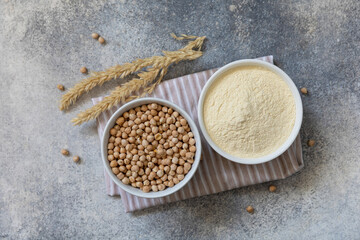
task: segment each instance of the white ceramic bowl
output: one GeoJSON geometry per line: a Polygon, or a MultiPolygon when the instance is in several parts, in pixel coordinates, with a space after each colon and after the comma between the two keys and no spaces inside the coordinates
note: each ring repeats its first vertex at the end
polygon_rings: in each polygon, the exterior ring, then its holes
{"type": "Polygon", "coordinates": [[[108,174],[115,183],[120,187],[127,192],[131,194],[139,197],[150,198],[154,198],[163,197],[174,193],[186,185],[188,181],[192,178],[198,167],[200,161],[201,151],[201,144],[200,135],[198,130],[194,122],[186,112],[175,104],[170,102],[166,100],[155,98],[143,98],[134,100],[124,105],[120,108],[113,114],[109,120],[106,125],[102,139],[102,143],[101,152],[104,166],[108,174]],[[171,107],[187,120],[192,132],[193,132],[196,143],[196,147],[197,149],[195,155],[194,162],[190,171],[186,174],[184,179],[177,184],[172,187],[167,187],[164,191],[152,192],[146,193],[139,189],[135,188],[130,185],[126,185],[121,182],[112,172],[111,168],[107,159],[107,149],[108,141],[110,133],[109,132],[111,128],[115,125],[116,119],[122,115],[125,112],[133,108],[150,103],[157,103],[164,106],[171,107]]]}
{"type": "Polygon", "coordinates": [[[198,115],[200,128],[205,138],[214,150],[224,157],[230,160],[238,163],[247,164],[258,164],[262,163],[267,162],[274,159],[286,151],[294,141],[299,132],[301,126],[303,115],[303,110],[301,98],[299,92],[297,88],[293,82],[287,74],[279,68],[274,65],[260,60],[247,59],[245,60],[241,60],[230,63],[224,66],[215,72],[207,82],[202,91],[200,97],[198,105],[198,115]],[[281,77],[286,83],[290,89],[293,95],[295,101],[296,113],[296,117],[294,126],[292,131],[290,135],[286,141],[280,147],[270,154],[262,157],[256,158],[240,158],[229,154],[218,147],[212,140],[208,133],[204,123],[203,116],[203,106],[206,95],[210,86],[225,72],[229,70],[241,66],[258,66],[263,67],[275,73],[281,77]]]}

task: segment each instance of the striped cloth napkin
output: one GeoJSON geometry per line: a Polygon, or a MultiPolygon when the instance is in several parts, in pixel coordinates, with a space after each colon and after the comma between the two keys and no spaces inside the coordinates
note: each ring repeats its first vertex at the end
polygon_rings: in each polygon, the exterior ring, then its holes
{"type": "MultiPolygon", "coordinates": [[[[162,204],[220,192],[249,185],[271,181],[285,178],[299,171],[303,167],[302,150],[300,136],[297,136],[296,140],[286,152],[277,158],[264,164],[250,165],[237,164],[222,157],[213,150],[203,137],[201,138],[203,147],[202,158],[197,171],[189,183],[177,192],[167,197],[152,199],[148,199],[134,196],[124,191],[114,183],[105,171],[106,192],[109,196],[120,195],[126,212],[130,212],[162,204]]],[[[186,111],[198,126],[197,105],[201,90],[207,81],[217,69],[213,69],[165,81],[159,85],[150,96],[166,99],[178,105],[186,111]]],[[[99,137],[101,138],[106,124],[111,115],[121,106],[119,105],[108,111],[103,112],[97,119],[97,125],[99,137]]],[[[273,63],[273,56],[265,56],[257,59],[273,63]]],[[[102,97],[92,99],[94,105],[103,99],[102,97]]]]}

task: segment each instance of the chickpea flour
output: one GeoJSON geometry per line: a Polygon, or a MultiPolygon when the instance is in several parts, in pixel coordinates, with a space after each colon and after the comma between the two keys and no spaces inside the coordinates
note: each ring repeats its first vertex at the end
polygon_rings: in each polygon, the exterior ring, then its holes
{"type": "Polygon", "coordinates": [[[222,75],[212,84],[205,97],[203,114],[205,126],[212,140],[223,150],[231,155],[243,158],[257,158],[270,154],[280,147],[288,138],[293,128],[296,116],[295,107],[295,101],[290,89],[280,76],[265,68],[254,66],[245,66],[229,70],[222,75]]]}

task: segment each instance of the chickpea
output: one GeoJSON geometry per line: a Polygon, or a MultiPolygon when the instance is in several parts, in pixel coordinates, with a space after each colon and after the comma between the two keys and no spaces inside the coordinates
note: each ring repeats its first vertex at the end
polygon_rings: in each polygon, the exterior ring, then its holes
{"type": "Polygon", "coordinates": [[[163,160],[163,165],[169,166],[171,163],[171,159],[168,158],[163,160]]]}
{"type": "Polygon", "coordinates": [[[189,152],[195,153],[196,151],[196,147],[194,146],[190,146],[189,150],[191,151],[189,152]]]}
{"type": "Polygon", "coordinates": [[[308,140],[307,144],[309,147],[313,147],[315,144],[315,140],[309,139],[311,140],[308,140]]]}
{"type": "Polygon", "coordinates": [[[156,116],[158,112],[157,111],[157,110],[152,109],[151,111],[151,115],[154,116],[156,116]]]}
{"type": "Polygon", "coordinates": [[[152,191],[157,192],[158,190],[158,186],[156,185],[154,185],[151,187],[152,191]]]}
{"type": "Polygon", "coordinates": [[[136,130],[131,130],[130,134],[129,135],[129,136],[134,137],[136,136],[136,130]]]}
{"type": "Polygon", "coordinates": [[[110,162],[110,167],[113,167],[111,168],[116,167],[118,166],[118,165],[117,161],[114,160],[110,162]]]}
{"type": "Polygon", "coordinates": [[[143,186],[143,189],[142,187],[143,192],[147,193],[150,192],[150,188],[151,190],[150,186],[143,186]]]}
{"type": "Polygon", "coordinates": [[[65,87],[64,89],[64,85],[60,84],[58,84],[57,87],[60,91],[64,91],[65,87]]]}
{"type": "Polygon", "coordinates": [[[151,125],[156,126],[156,121],[153,117],[151,120],[150,118],[150,123],[151,125]]]}
{"type": "Polygon", "coordinates": [[[83,66],[83,67],[80,68],[80,72],[84,74],[86,74],[88,72],[87,68],[83,66]]]}
{"type": "Polygon", "coordinates": [[[168,156],[172,156],[173,154],[173,150],[172,149],[168,149],[167,148],[166,153],[168,156]]]}
{"type": "Polygon", "coordinates": [[[182,166],[185,164],[185,160],[181,158],[179,161],[179,165],[182,166]]]}
{"type": "Polygon", "coordinates": [[[253,207],[249,205],[246,209],[247,212],[249,213],[253,213],[254,212],[254,208],[253,207]]]}
{"type": "Polygon", "coordinates": [[[308,92],[307,88],[304,87],[300,89],[301,93],[305,94],[309,93],[308,92]]]}
{"type": "Polygon", "coordinates": [[[98,41],[100,44],[104,44],[105,43],[105,39],[103,37],[99,37],[98,40],[98,41]]]}
{"type": "Polygon", "coordinates": [[[113,161],[114,160],[114,156],[112,155],[108,155],[108,159],[109,161],[113,161]]]}
{"type": "Polygon", "coordinates": [[[164,105],[161,109],[162,112],[166,113],[168,110],[169,109],[165,106],[164,105]]]}
{"type": "Polygon", "coordinates": [[[74,162],[77,163],[81,160],[80,159],[79,156],[74,156],[73,159],[74,162]]]}
{"type": "Polygon", "coordinates": [[[120,181],[121,180],[126,176],[121,172],[117,175],[117,177],[120,181]]]}
{"type": "Polygon", "coordinates": [[[157,127],[152,127],[152,132],[153,134],[157,134],[159,132],[159,128],[157,127]]]}
{"type": "MultiPolygon", "coordinates": [[[[62,155],[67,156],[69,155],[69,151],[65,149],[61,149],[61,153],[62,155]]],[[[111,149],[108,147],[108,149],[111,149]]],[[[108,145],[109,146],[109,145],[108,145]]]]}
{"type": "Polygon", "coordinates": [[[122,180],[122,184],[123,183],[127,185],[131,184],[130,183],[130,181],[128,177],[124,177],[122,180]]]}
{"type": "Polygon", "coordinates": [[[130,176],[129,179],[131,183],[135,182],[135,178],[132,176],[130,176]]]}
{"type": "Polygon", "coordinates": [[[187,152],[185,149],[184,149],[180,151],[180,156],[185,157],[187,152]]]}
{"type": "Polygon", "coordinates": [[[148,110],[148,109],[146,105],[142,105],[140,108],[142,112],[143,111],[144,112],[148,110]]]}
{"type": "Polygon", "coordinates": [[[195,145],[195,139],[191,138],[189,140],[189,144],[191,145],[195,145]]]}
{"type": "Polygon", "coordinates": [[[184,175],[182,174],[178,174],[180,175],[177,175],[178,180],[181,181],[184,179],[184,175]]]}
{"type": "Polygon", "coordinates": [[[163,175],[164,177],[164,171],[160,169],[160,170],[157,171],[157,175],[161,178],[163,175]]]}
{"type": "Polygon", "coordinates": [[[272,185],[269,186],[269,191],[271,192],[275,192],[277,188],[276,186],[272,185]]]}
{"type": "Polygon", "coordinates": [[[139,170],[139,166],[138,165],[134,165],[131,167],[131,171],[134,172],[138,172],[139,170]]]}
{"type": "Polygon", "coordinates": [[[158,190],[161,191],[163,191],[165,189],[165,185],[163,184],[159,184],[158,186],[158,190]]]}
{"type": "Polygon", "coordinates": [[[121,127],[125,121],[124,117],[120,117],[116,120],[116,124],[120,125],[121,127]]]}
{"type": "Polygon", "coordinates": [[[194,153],[192,152],[187,152],[185,156],[187,159],[192,159],[194,157],[194,153]]]}
{"type": "Polygon", "coordinates": [[[148,143],[149,142],[153,142],[155,138],[153,135],[148,135],[147,138],[148,143]]]}
{"type": "Polygon", "coordinates": [[[167,174],[164,174],[161,178],[161,179],[163,182],[167,180],[167,174]]]}
{"type": "Polygon", "coordinates": [[[184,170],[182,166],[178,166],[176,170],[177,175],[178,174],[182,174],[184,171],[184,170]]]}
{"type": "MultiPolygon", "coordinates": [[[[151,180],[153,180],[154,179],[156,174],[154,174],[156,173],[152,171],[149,175],[148,179],[151,180]]],[[[154,168],[153,167],[153,169],[154,169],[154,168]]]]}
{"type": "Polygon", "coordinates": [[[180,121],[180,122],[182,126],[186,126],[187,124],[187,122],[183,117],[180,121]]]}
{"type": "Polygon", "coordinates": [[[174,177],[173,180],[174,184],[178,184],[179,183],[179,179],[176,177],[174,177]]]}
{"type": "Polygon", "coordinates": [[[161,179],[157,179],[156,181],[156,185],[158,185],[162,184],[162,180],[161,179]]]}
{"type": "Polygon", "coordinates": [[[115,168],[112,168],[112,172],[116,175],[120,173],[120,171],[117,167],[113,167],[115,168]]]}
{"type": "Polygon", "coordinates": [[[146,127],[145,130],[146,134],[147,133],[153,132],[152,131],[150,127],[146,127]]]}
{"type": "Polygon", "coordinates": [[[169,181],[169,185],[167,186],[172,187],[174,186],[174,182],[173,181],[169,181]]]}
{"type": "Polygon", "coordinates": [[[127,170],[125,166],[120,166],[119,169],[121,172],[126,173],[127,170]]]}
{"type": "Polygon", "coordinates": [[[184,164],[184,171],[189,171],[191,168],[191,164],[187,162],[185,163],[184,164]]]}
{"type": "MultiPolygon", "coordinates": [[[[159,169],[159,168],[160,167],[156,166],[152,169],[152,173],[153,172],[156,174],[159,169]]],[[[153,176],[156,177],[156,175],[153,176]]]]}
{"type": "Polygon", "coordinates": [[[181,134],[183,134],[185,131],[186,130],[182,127],[178,127],[177,131],[181,134]]]}

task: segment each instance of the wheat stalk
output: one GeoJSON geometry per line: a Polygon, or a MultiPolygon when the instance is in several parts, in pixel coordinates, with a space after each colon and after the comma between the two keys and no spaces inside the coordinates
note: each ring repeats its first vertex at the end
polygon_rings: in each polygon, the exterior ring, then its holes
{"type": "MultiPolygon", "coordinates": [[[[66,107],[75,101],[81,94],[102,83],[111,79],[111,76],[123,77],[126,73],[128,75],[137,72],[145,67],[152,66],[148,70],[137,73],[137,77],[122,85],[117,87],[106,97],[100,102],[92,107],[78,114],[76,118],[72,119],[73,125],[78,125],[95,118],[99,116],[101,112],[109,109],[120,102],[126,102],[146,95],[152,93],[155,88],[162,80],[167,71],[169,66],[174,63],[185,60],[193,60],[202,56],[201,48],[206,37],[198,37],[193,41],[189,42],[185,47],[176,51],[163,51],[164,56],[157,56],[145,59],[139,59],[131,63],[116,66],[117,69],[111,68],[101,73],[107,77],[101,78],[96,75],[81,82],[74,87],[72,92],[64,102],[66,107]],[[143,90],[141,96],[129,96],[133,93],[142,89],[143,90]],[[133,64],[139,64],[136,66],[129,66],[133,64]]],[[[192,36],[182,35],[181,39],[191,39],[196,36],[192,36]]],[[[171,35],[175,38],[177,36],[171,35]]]]}

